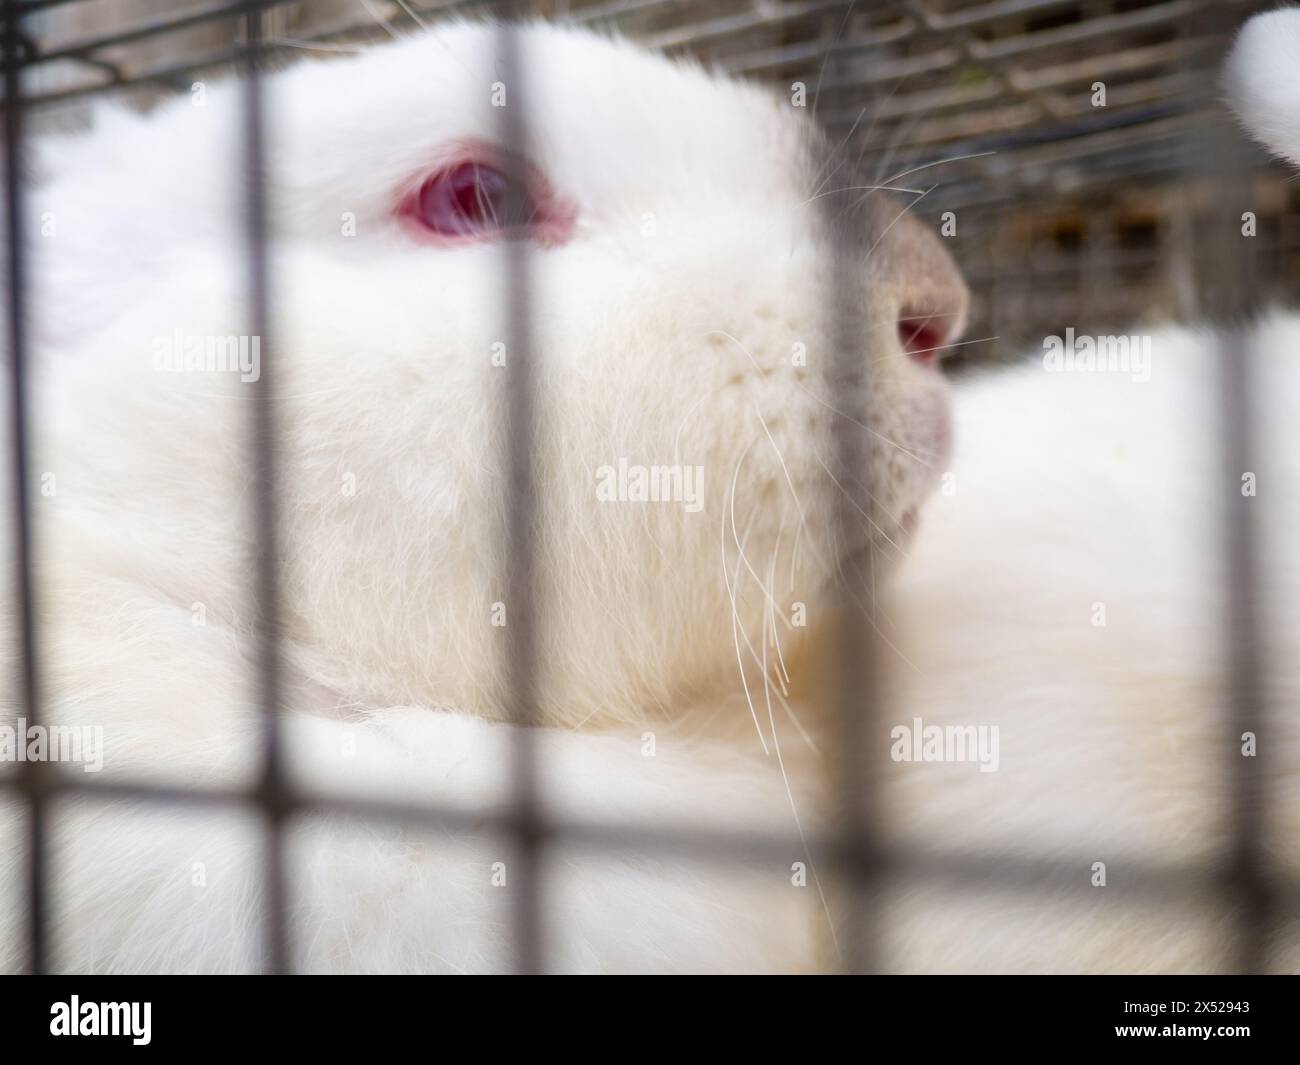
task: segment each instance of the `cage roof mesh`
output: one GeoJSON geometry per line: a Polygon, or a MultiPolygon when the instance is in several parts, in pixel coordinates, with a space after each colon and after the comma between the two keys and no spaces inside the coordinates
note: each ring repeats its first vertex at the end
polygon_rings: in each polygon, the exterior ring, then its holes
{"type": "MultiPolygon", "coordinates": [[[[976,332],[1001,339],[1003,349],[1091,316],[1115,325],[1148,314],[1191,313],[1170,256],[1188,252],[1198,213],[1212,207],[1194,183],[1197,163],[1188,141],[1211,116],[1221,116],[1217,70],[1236,26],[1273,0],[710,0],[538,0],[530,4],[451,0],[253,0],[242,4],[205,0],[161,8],[155,0],[31,0],[28,91],[38,113],[57,113],[96,95],[126,90],[144,101],[188,89],[196,78],[216,73],[238,55],[237,12],[256,7],[269,13],[271,51],[290,60],[410,33],[448,17],[528,14],[625,34],[670,54],[694,55],[716,69],[765,82],[786,93],[803,84],[812,112],[877,179],[892,178],[925,194],[925,212],[935,223],[947,209],[961,214],[960,239],[952,244],[977,294],[976,332]]],[[[1235,165],[1272,181],[1262,194],[1277,223],[1268,228],[1266,281],[1292,292],[1300,278],[1299,206],[1283,171],[1237,137],[1235,165]]]]}

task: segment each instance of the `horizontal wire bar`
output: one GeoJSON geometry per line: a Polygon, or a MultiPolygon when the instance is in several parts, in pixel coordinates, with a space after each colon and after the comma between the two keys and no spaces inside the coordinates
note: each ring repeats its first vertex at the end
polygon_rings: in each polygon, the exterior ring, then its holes
{"type": "MultiPolygon", "coordinates": [[[[1111,95],[1120,90],[1130,93],[1152,84],[1159,84],[1171,74],[1188,77],[1190,73],[1182,62],[1190,55],[1201,56],[1220,53],[1224,45],[1221,38],[1207,36],[1191,42],[1172,42],[1148,48],[1125,50],[1107,58],[1014,72],[1015,80],[1031,88],[1057,89],[1069,85],[1088,85],[1117,73],[1128,74],[1136,70],[1149,71],[1148,76],[1127,81],[1111,88],[1111,95]]],[[[1005,92],[992,80],[961,87],[938,86],[907,93],[897,93],[877,102],[870,96],[855,103],[835,103],[843,112],[819,108],[828,123],[854,120],[865,104],[882,137],[886,136],[886,123],[934,115],[938,113],[978,115],[990,105],[1006,98],[1005,92]]],[[[840,85],[822,85],[821,98],[846,96],[852,90],[867,87],[849,78],[840,85]]],[[[1107,110],[1114,105],[1108,100],[1107,110]]]]}
{"type": "MultiPolygon", "coordinates": [[[[885,867],[898,876],[1008,890],[1037,886],[1055,891],[1077,887],[1082,896],[1091,891],[1089,868],[1072,861],[1036,857],[1003,850],[976,853],[933,850],[911,845],[883,844],[871,850],[846,846],[841,831],[809,831],[806,836],[742,828],[569,819],[530,819],[527,831],[536,832],[548,847],[566,846],[613,854],[639,852],[719,864],[751,866],[804,860],[805,856],[844,868],[878,865],[883,855],[885,867]]],[[[512,805],[466,808],[360,796],[317,793],[285,787],[272,794],[262,787],[221,789],[105,779],[59,771],[46,774],[39,787],[44,797],[114,803],[134,802],[205,810],[243,808],[260,815],[270,805],[287,824],[291,818],[322,816],[438,832],[513,834],[522,828],[512,805]]],[[[1107,861],[1111,884],[1139,883],[1152,905],[1182,899],[1194,901],[1196,895],[1225,875],[1208,866],[1154,863],[1122,855],[1107,861]]],[[[1300,872],[1277,870],[1270,875],[1283,911],[1300,916],[1300,872]]],[[[31,787],[16,774],[0,774],[0,790],[22,798],[31,787]]]]}
{"type": "MultiPolygon", "coordinates": [[[[90,84],[30,96],[26,101],[29,108],[57,105],[93,95],[161,82],[174,88],[176,80],[182,76],[230,66],[241,58],[243,52],[234,46],[211,52],[177,63],[154,66],[134,74],[118,82],[90,84]]],[[[358,44],[388,39],[389,31],[385,23],[372,21],[368,23],[349,23],[305,34],[288,43],[271,39],[264,41],[261,50],[264,55],[297,54],[303,44],[356,40],[358,44]]],[[[430,8],[418,8],[411,4],[405,5],[416,18],[463,12],[468,9],[490,6],[492,0],[453,0],[449,3],[430,8]]],[[[103,42],[84,40],[75,44],[76,58],[85,61],[103,42]]],[[[268,9],[283,6],[296,0],[242,0],[268,9]]],[[[223,9],[214,9],[214,17],[227,17],[238,12],[241,5],[232,3],[223,9]]]]}
{"type": "MultiPolygon", "coordinates": [[[[848,39],[802,41],[728,57],[717,64],[727,72],[752,74],[767,73],[797,74],[802,63],[814,63],[828,55],[844,58],[866,56],[884,46],[912,45],[924,41],[936,48],[921,55],[882,63],[876,59],[853,80],[861,84],[888,84],[896,80],[950,69],[960,57],[948,42],[955,33],[969,29],[965,25],[928,29],[902,22],[888,29],[873,29],[871,33],[848,39]]],[[[1083,20],[1069,27],[1024,33],[988,42],[975,42],[974,61],[991,69],[1001,64],[1076,46],[1084,41],[1097,41],[1167,22],[1176,27],[1177,21],[1218,4],[1230,7],[1259,6],[1258,0],[1170,0],[1156,8],[1144,8],[1119,16],[1107,17],[1101,30],[1090,25],[1097,20],[1083,20]],[[1069,30],[1076,30],[1077,38],[1069,38],[1069,30]],[[1162,19],[1147,14],[1158,10],[1162,19]]]]}
{"type": "Polygon", "coordinates": [[[788,25],[841,9],[845,0],[803,0],[803,2],[786,4],[778,7],[761,7],[704,21],[650,33],[641,37],[641,42],[648,47],[665,51],[677,48],[696,47],[707,41],[714,41],[760,29],[767,30],[788,25]]]}
{"type": "Polygon", "coordinates": [[[92,0],[21,0],[18,6],[21,17],[54,8],[67,6],[73,3],[88,3],[92,0]]]}
{"type": "Polygon", "coordinates": [[[209,7],[154,19],[133,25],[129,28],[96,37],[61,45],[51,50],[39,50],[26,61],[28,66],[71,58],[84,59],[91,53],[105,48],[114,47],[187,29],[206,23],[230,18],[234,14],[249,13],[287,5],[296,0],[243,0],[239,3],[222,2],[209,7]]]}

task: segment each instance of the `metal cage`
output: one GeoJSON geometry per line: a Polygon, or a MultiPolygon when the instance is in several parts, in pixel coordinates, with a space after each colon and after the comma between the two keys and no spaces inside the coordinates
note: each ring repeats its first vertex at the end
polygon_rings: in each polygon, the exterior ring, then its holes
{"type": "MultiPolygon", "coordinates": [[[[1142,309],[1221,321],[1227,458],[1244,453],[1250,440],[1244,326],[1261,297],[1293,290],[1300,274],[1300,188],[1217,121],[1213,70],[1235,26],[1272,3],[1243,0],[721,0],[702,5],[672,0],[542,0],[527,11],[629,33],[668,53],[691,53],[735,75],[815,87],[819,120],[865,160],[913,174],[932,214],[960,213],[958,256],[972,279],[978,308],[963,362],[1009,357],[1019,343],[1077,320],[1126,322],[1142,309]],[[1279,224],[1247,254],[1210,221],[1208,189],[1229,184],[1279,224]],[[1110,95],[1104,107],[1091,99],[1095,82],[1110,95]]],[[[75,778],[35,761],[0,782],[28,808],[30,970],[48,969],[48,832],[52,802],[73,795],[97,803],[138,802],[252,810],[265,824],[267,971],[293,969],[284,854],[285,826],[304,813],[452,830],[492,827],[511,839],[530,889],[513,894],[516,966],[525,973],[546,969],[546,938],[541,906],[546,850],[557,841],[587,850],[634,849],[719,863],[757,864],[807,852],[849,884],[849,971],[881,969],[873,949],[871,887],[884,872],[961,885],[971,879],[1016,891],[1032,885],[1067,886],[1078,873],[1050,860],[896,852],[880,842],[861,796],[845,798],[839,831],[808,839],[598,822],[561,823],[538,804],[533,731],[516,729],[514,804],[501,816],[296,791],[285,785],[280,738],[275,448],[275,278],[267,272],[265,196],[259,179],[264,143],[261,73],[273,59],[307,49],[365,42],[454,13],[518,14],[520,5],[471,1],[296,5],[280,0],[199,0],[178,10],[84,28],[106,4],[86,0],[4,0],[8,362],[21,649],[21,704],[33,724],[42,713],[40,626],[34,600],[26,386],[23,145],[25,132],[75,121],[84,101],[105,93],[125,93],[144,103],[188,87],[196,74],[233,67],[243,75],[246,275],[255,335],[264,337],[263,402],[250,405],[257,466],[252,515],[260,549],[253,577],[262,647],[257,677],[264,722],[261,782],[249,790],[219,791],[75,778]]],[[[508,410],[508,587],[514,612],[506,667],[515,723],[535,725],[536,628],[547,623],[533,608],[531,437],[537,428],[529,387],[530,261],[520,247],[501,280],[510,305],[510,342],[516,357],[508,410]]],[[[1235,834],[1222,896],[1242,916],[1234,969],[1264,968],[1281,889],[1265,870],[1255,812],[1265,803],[1257,774],[1233,768],[1235,834]]],[[[1228,532],[1231,616],[1224,621],[1234,655],[1225,727],[1259,732],[1265,717],[1255,612],[1253,528],[1244,510],[1228,508],[1222,519],[1228,532]]],[[[880,712],[865,664],[846,650],[838,674],[845,751],[880,712]]],[[[1200,870],[1156,867],[1143,880],[1156,895],[1177,897],[1200,870]]],[[[529,138],[515,111],[506,109],[500,136],[515,147],[529,138]]],[[[861,460],[861,440],[841,432],[835,456],[850,467],[861,460]]],[[[505,27],[501,47],[526,80],[528,62],[505,27]]],[[[830,297],[826,307],[842,340],[853,330],[830,297]]]]}

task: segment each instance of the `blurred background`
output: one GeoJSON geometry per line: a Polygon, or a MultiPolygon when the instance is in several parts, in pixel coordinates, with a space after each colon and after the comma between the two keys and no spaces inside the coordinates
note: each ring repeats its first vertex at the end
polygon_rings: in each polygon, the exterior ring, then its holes
{"type": "Polygon", "coordinates": [[[527,4],[461,0],[326,0],[233,4],[219,0],[30,0],[27,93],[36,98],[35,124],[57,129],[84,121],[88,101],[111,94],[143,107],[222,71],[239,44],[235,7],[264,9],[273,54],[286,60],[339,53],[452,16],[531,14],[626,34],[668,53],[694,55],[720,70],[772,84],[786,94],[800,81],[818,118],[878,175],[925,193],[913,210],[946,235],[975,292],[975,316],[950,369],[1014,358],[1068,327],[1095,334],[1132,332],[1159,321],[1202,319],[1224,289],[1235,288],[1257,305],[1288,301],[1300,293],[1300,183],[1232,129],[1219,100],[1218,67],[1237,27],[1254,12],[1276,6],[1274,0],[962,0],[537,0],[527,4]],[[1255,238],[1240,240],[1241,214],[1255,214],[1255,238]]]}

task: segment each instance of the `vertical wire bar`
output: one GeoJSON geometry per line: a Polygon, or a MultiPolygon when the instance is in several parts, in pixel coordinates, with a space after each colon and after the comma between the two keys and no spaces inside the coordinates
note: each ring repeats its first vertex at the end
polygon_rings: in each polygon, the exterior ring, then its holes
{"type": "Polygon", "coordinates": [[[250,320],[254,336],[259,338],[260,374],[256,386],[259,391],[251,405],[254,474],[255,592],[255,634],[258,641],[257,691],[263,717],[261,803],[265,824],[264,866],[267,970],[276,975],[290,971],[284,856],[284,823],[289,807],[283,783],[279,711],[280,701],[278,547],[275,505],[277,488],[274,423],[275,363],[272,343],[268,275],[264,108],[260,72],[263,12],[255,10],[245,13],[246,44],[243,50],[246,246],[249,277],[250,320]]]}
{"type": "MultiPolygon", "coordinates": [[[[22,181],[22,129],[20,4],[15,0],[3,0],[5,80],[4,112],[6,180],[5,205],[8,245],[8,342],[10,365],[10,418],[14,511],[15,589],[21,634],[19,697],[29,728],[40,722],[37,639],[34,601],[27,420],[25,209],[22,181]]],[[[27,760],[22,768],[29,815],[28,856],[28,966],[33,974],[44,974],[48,968],[46,864],[47,810],[43,785],[46,768],[41,760],[27,760]]]]}
{"type": "MultiPolygon", "coordinates": [[[[523,239],[504,242],[505,268],[503,290],[506,306],[506,346],[507,356],[505,430],[506,470],[506,595],[508,624],[505,629],[507,695],[512,731],[513,800],[515,819],[513,891],[511,895],[516,971],[523,974],[541,973],[544,959],[541,925],[542,821],[540,816],[535,728],[539,723],[536,680],[537,650],[537,590],[534,563],[536,527],[532,461],[536,424],[531,339],[531,302],[528,245],[523,239]]],[[[526,98],[526,79],[516,26],[501,22],[495,36],[499,67],[506,86],[506,105],[501,107],[499,130],[504,150],[514,159],[527,160],[527,132],[522,112],[526,98]]],[[[520,217],[517,206],[509,205],[510,217],[520,217]]]]}
{"type": "MultiPolygon", "coordinates": [[[[1207,257],[1210,311],[1216,325],[1224,502],[1222,517],[1225,548],[1224,637],[1228,659],[1223,746],[1230,761],[1225,779],[1230,792],[1231,843],[1226,858],[1225,903],[1239,914],[1232,969],[1244,973],[1259,972],[1267,965],[1273,899],[1263,847],[1268,797],[1264,787],[1270,750],[1264,680],[1266,668],[1259,608],[1258,532],[1255,519],[1256,499],[1238,491],[1243,473],[1254,469],[1258,450],[1253,427],[1256,390],[1252,352],[1258,312],[1252,248],[1239,231],[1240,207],[1251,204],[1249,184],[1238,174],[1216,174],[1216,196],[1233,207],[1217,220],[1201,253],[1207,257]],[[1257,736],[1255,757],[1244,757],[1240,749],[1246,731],[1257,736]]],[[[1231,159],[1231,146],[1223,133],[1207,137],[1207,158],[1218,160],[1231,159]]]]}
{"type": "Polygon", "coordinates": [[[878,708],[868,623],[856,590],[870,587],[869,557],[856,548],[862,540],[862,513],[871,513],[871,499],[854,500],[850,488],[865,479],[870,448],[863,434],[853,431],[868,422],[858,398],[867,385],[865,339],[857,308],[847,306],[848,292],[861,290],[851,282],[862,267],[861,258],[850,255],[851,241],[837,238],[832,241],[832,299],[829,306],[831,389],[845,417],[833,419],[832,456],[836,480],[845,490],[836,493],[833,548],[841,562],[837,627],[835,716],[838,740],[837,784],[843,870],[847,886],[840,943],[843,969],[852,974],[876,971],[878,951],[867,896],[878,884],[878,849],[871,817],[872,768],[866,755],[878,708]]]}
{"type": "MultiPolygon", "coordinates": [[[[1266,667],[1261,641],[1255,500],[1238,491],[1243,473],[1253,469],[1257,451],[1253,428],[1255,385],[1250,347],[1261,304],[1255,279],[1254,239],[1242,235],[1240,215],[1253,206],[1250,184],[1242,170],[1240,135],[1223,116],[1194,131],[1189,162],[1214,191],[1209,220],[1198,228],[1198,280],[1202,309],[1216,328],[1224,503],[1220,517],[1225,544],[1224,639],[1228,662],[1223,734],[1232,836],[1223,883],[1223,904],[1238,916],[1232,968],[1240,972],[1256,972],[1266,966],[1273,900],[1263,849],[1266,812],[1267,711],[1263,680],[1266,667]],[[1258,738],[1255,758],[1244,757],[1240,751],[1242,733],[1250,731],[1258,738]]],[[[1199,31],[1229,41],[1242,20],[1236,12],[1206,11],[1199,17],[1199,31]]]]}
{"type": "MultiPolygon", "coordinates": [[[[878,887],[881,851],[871,816],[874,807],[872,766],[866,752],[880,713],[869,623],[859,591],[871,588],[871,547],[864,551],[864,514],[872,513],[874,505],[868,490],[855,499],[851,489],[867,482],[871,456],[867,436],[860,428],[868,423],[865,396],[870,384],[864,319],[866,232],[851,232],[862,216],[860,195],[849,190],[847,200],[841,195],[821,195],[821,222],[828,245],[829,287],[824,308],[830,352],[825,360],[827,389],[842,417],[831,418],[831,451],[834,483],[829,486],[833,496],[832,552],[840,561],[835,633],[833,714],[838,742],[836,773],[838,826],[843,904],[839,939],[842,969],[852,974],[877,970],[879,953],[874,916],[866,896],[878,887]]],[[[852,1],[846,7],[841,27],[853,9],[852,1]]]]}
{"type": "Polygon", "coordinates": [[[1253,501],[1234,490],[1243,472],[1253,468],[1251,456],[1256,454],[1251,426],[1253,391],[1251,348],[1252,331],[1248,323],[1222,328],[1217,335],[1221,381],[1225,489],[1230,493],[1225,510],[1227,588],[1225,618],[1229,653],[1226,749],[1232,761],[1230,770],[1232,841],[1228,856],[1227,898],[1240,912],[1233,969],[1243,973],[1261,972],[1267,965],[1272,899],[1262,844],[1267,798],[1264,787],[1270,740],[1266,729],[1263,672],[1266,667],[1261,647],[1253,501]],[[1255,758],[1240,755],[1242,737],[1247,731],[1258,737],[1255,758]]]}

